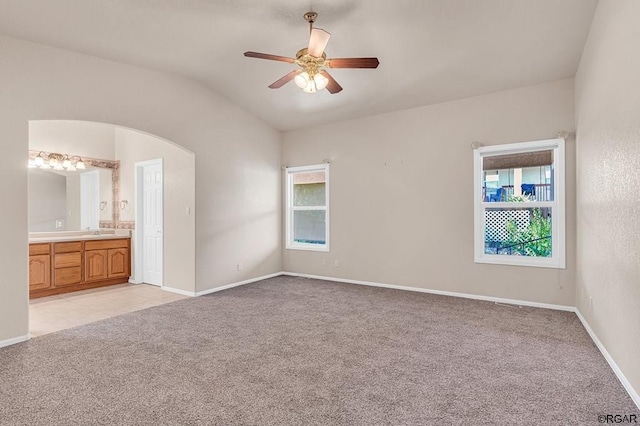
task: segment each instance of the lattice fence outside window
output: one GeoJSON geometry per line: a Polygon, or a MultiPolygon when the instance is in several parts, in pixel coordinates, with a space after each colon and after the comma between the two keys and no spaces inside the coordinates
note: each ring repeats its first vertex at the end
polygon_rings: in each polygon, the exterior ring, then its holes
{"type": "Polygon", "coordinates": [[[519,230],[525,230],[529,227],[530,221],[530,212],[527,210],[485,210],[485,219],[486,223],[485,232],[485,241],[490,242],[500,242],[508,240],[508,233],[506,225],[510,220],[514,220],[519,230]]]}

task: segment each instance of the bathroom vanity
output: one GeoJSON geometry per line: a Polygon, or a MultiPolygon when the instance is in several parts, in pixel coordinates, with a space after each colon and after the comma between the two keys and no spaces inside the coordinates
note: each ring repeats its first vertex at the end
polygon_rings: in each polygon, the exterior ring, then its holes
{"type": "Polygon", "coordinates": [[[126,283],[129,279],[131,267],[131,239],[129,231],[119,230],[95,234],[88,234],[81,232],[64,232],[30,233],[29,242],[29,290],[30,298],[34,298],[116,284],[126,283]]]}

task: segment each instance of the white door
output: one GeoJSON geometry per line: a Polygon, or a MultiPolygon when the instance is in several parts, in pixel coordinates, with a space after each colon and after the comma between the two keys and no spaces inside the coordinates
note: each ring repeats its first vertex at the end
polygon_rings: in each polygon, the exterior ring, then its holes
{"type": "Polygon", "coordinates": [[[142,220],[143,239],[142,248],[143,254],[142,281],[146,283],[162,286],[163,282],[163,175],[161,162],[150,164],[145,164],[142,168],[142,220]]]}
{"type": "Polygon", "coordinates": [[[99,172],[95,170],[80,174],[80,207],[81,229],[84,230],[97,230],[99,227],[99,172]]]}

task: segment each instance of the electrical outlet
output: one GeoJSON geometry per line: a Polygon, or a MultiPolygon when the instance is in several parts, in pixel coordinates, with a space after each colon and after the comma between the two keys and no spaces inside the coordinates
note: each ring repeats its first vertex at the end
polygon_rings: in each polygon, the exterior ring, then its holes
{"type": "Polygon", "coordinates": [[[237,265],[237,271],[242,271],[243,267],[242,263],[238,262],[237,265]]]}
{"type": "Polygon", "coordinates": [[[340,261],[336,259],[334,262],[334,266],[336,267],[339,267],[340,265],[340,261]]]}

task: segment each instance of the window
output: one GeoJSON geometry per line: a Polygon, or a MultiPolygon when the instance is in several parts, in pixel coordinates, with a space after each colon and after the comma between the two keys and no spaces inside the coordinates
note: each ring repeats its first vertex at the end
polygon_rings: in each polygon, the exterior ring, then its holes
{"type": "Polygon", "coordinates": [[[481,147],[474,151],[475,248],[475,262],[556,268],[565,268],[564,138],[504,145],[481,147]]]}
{"type": "Polygon", "coordinates": [[[286,249],[294,249],[324,251],[329,251],[329,168],[328,164],[286,168],[286,249]]]}

